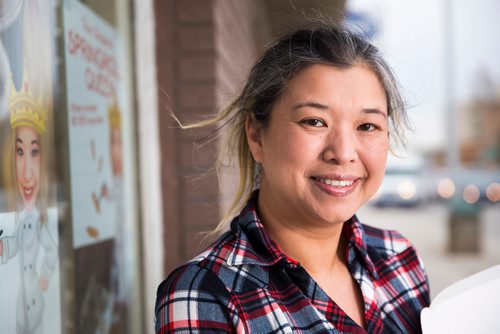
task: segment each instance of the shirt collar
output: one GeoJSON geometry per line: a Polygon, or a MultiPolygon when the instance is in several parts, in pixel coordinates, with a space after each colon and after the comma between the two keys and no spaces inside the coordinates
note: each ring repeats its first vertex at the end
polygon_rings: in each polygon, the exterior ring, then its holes
{"type": "Polygon", "coordinates": [[[374,264],[370,257],[366,239],[366,235],[363,226],[359,221],[356,215],[355,215],[344,224],[344,229],[343,231],[348,239],[347,260],[350,267],[359,262],[359,261],[363,261],[365,268],[372,274],[374,278],[378,279],[378,274],[374,264]]]}
{"type": "Polygon", "coordinates": [[[247,264],[252,264],[264,266],[271,266],[283,260],[284,266],[294,267],[298,267],[298,262],[286,256],[281,250],[274,240],[270,237],[257,214],[257,207],[258,191],[254,191],[248,203],[238,216],[234,218],[231,224],[231,229],[238,237],[239,242],[235,244],[233,249],[227,260],[228,264],[236,266],[247,264]]]}

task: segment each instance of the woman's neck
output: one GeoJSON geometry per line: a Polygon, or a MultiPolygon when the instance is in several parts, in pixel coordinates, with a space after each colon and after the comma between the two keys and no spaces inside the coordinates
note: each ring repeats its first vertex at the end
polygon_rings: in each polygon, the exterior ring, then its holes
{"type": "Polygon", "coordinates": [[[343,224],[341,223],[322,227],[314,226],[314,227],[296,222],[284,221],[273,215],[273,211],[264,203],[259,203],[259,216],[268,233],[286,255],[291,258],[297,261],[312,275],[323,272],[333,270],[345,266],[346,262],[345,257],[345,242],[341,239],[342,234],[343,224]]]}

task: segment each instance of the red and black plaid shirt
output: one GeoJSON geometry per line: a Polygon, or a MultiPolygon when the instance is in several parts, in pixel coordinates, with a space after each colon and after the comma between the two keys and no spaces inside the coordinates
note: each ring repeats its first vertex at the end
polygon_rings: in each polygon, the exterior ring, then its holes
{"type": "Polygon", "coordinates": [[[300,264],[287,257],[270,238],[258,217],[255,207],[257,193],[231,225],[231,230],[221,236],[215,244],[199,256],[172,272],[159,288],[156,305],[156,333],[367,333],[420,333],[420,310],[429,304],[429,291],[427,279],[421,262],[408,240],[396,232],[382,230],[363,225],[354,217],[344,224],[350,235],[347,252],[350,272],[359,284],[364,300],[366,331],[357,325],[316,283],[300,264]]]}

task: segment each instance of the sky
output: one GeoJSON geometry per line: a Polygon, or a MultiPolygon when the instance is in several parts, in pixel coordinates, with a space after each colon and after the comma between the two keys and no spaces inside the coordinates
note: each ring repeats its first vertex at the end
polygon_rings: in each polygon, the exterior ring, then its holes
{"type": "Polygon", "coordinates": [[[477,0],[473,1],[461,0],[422,0],[418,1],[400,0],[347,0],[347,11],[363,18],[354,22],[367,26],[374,34],[372,41],[382,52],[393,68],[403,89],[404,96],[408,104],[413,130],[409,137],[410,147],[422,151],[436,150],[446,147],[448,120],[447,115],[449,96],[453,97],[452,106],[458,107],[481,93],[480,74],[489,76],[499,91],[500,83],[500,21],[497,16],[500,11],[500,1],[492,0],[477,0]],[[446,14],[451,20],[451,30],[446,30],[446,14]],[[451,77],[447,75],[447,68],[453,69],[451,77]],[[452,36],[451,43],[447,36],[452,36]]]}

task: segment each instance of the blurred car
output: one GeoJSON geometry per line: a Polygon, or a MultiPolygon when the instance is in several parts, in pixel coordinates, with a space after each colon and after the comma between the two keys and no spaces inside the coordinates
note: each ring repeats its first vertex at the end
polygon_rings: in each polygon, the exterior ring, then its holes
{"type": "Polygon", "coordinates": [[[371,200],[372,204],[379,207],[388,206],[415,206],[426,202],[431,198],[432,190],[426,176],[424,160],[419,156],[413,156],[405,158],[398,158],[390,155],[388,159],[385,176],[381,186],[378,191],[371,200]]]}

